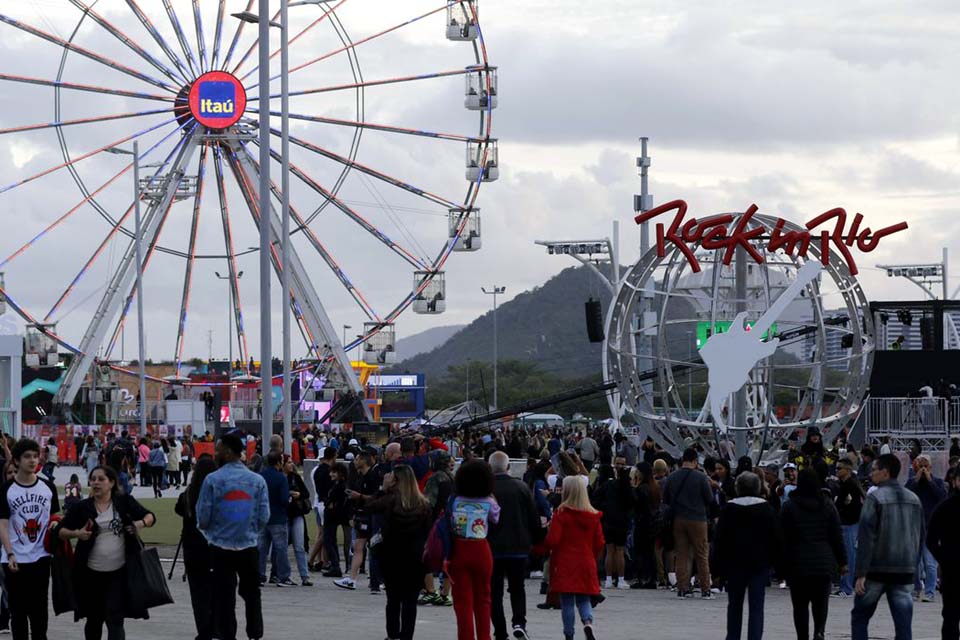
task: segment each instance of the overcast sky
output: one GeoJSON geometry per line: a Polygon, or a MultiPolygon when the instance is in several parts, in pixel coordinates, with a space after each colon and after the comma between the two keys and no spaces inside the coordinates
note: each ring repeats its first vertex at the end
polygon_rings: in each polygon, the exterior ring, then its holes
{"type": "MultiPolygon", "coordinates": [[[[640,191],[635,164],[639,136],[650,137],[651,189],[656,203],[683,197],[698,214],[758,207],[800,223],[836,205],[865,215],[874,228],[907,219],[911,229],[884,241],[876,252],[859,260],[866,294],[873,299],[916,297],[919,289],[868,267],[885,262],[935,262],[946,245],[960,265],[960,179],[957,69],[960,65],[960,21],[953,1],[750,2],[545,1],[481,0],[480,15],[491,63],[500,68],[500,99],[492,130],[500,140],[501,179],[481,189],[483,251],[453,255],[447,266],[448,312],[440,316],[416,316],[408,311],[396,323],[404,336],[437,325],[468,322],[491,307],[480,286],[506,285],[508,299],[574,263],[533,245],[533,240],[606,237],[614,220],[620,220],[624,263],[638,259],[631,195],[640,191]]],[[[86,204],[4,268],[9,293],[41,319],[97,248],[111,226],[86,204]]],[[[379,313],[389,312],[410,290],[413,269],[353,223],[328,207],[310,226],[379,313]]],[[[360,143],[358,161],[459,203],[466,192],[463,143],[368,131],[360,143]]],[[[474,136],[480,117],[462,108],[462,77],[400,84],[366,92],[365,121],[474,136]]],[[[443,14],[435,14],[355,49],[366,80],[462,68],[475,62],[470,45],[445,41],[443,14]]],[[[444,209],[384,183],[350,174],[340,196],[385,233],[424,257],[435,257],[445,239],[444,209]]],[[[0,195],[6,220],[0,250],[4,259],[84,198],[68,173],[62,170],[0,195]]],[[[226,273],[224,259],[198,260],[188,315],[186,353],[194,355],[226,356],[227,292],[213,272],[226,273]]],[[[148,266],[146,303],[149,357],[173,356],[185,260],[158,253],[148,266]]],[[[64,337],[78,344],[126,242],[111,241],[54,317],[64,337]]],[[[0,166],[7,185],[63,162],[53,131],[0,135],[0,166]]],[[[339,14],[354,42],[431,10],[442,2],[347,0],[339,14]]],[[[59,48],[1,24],[0,73],[56,78],[59,48]]],[[[0,96],[0,128],[54,120],[53,91],[46,88],[7,82],[0,96]]],[[[364,317],[307,242],[298,236],[296,244],[336,327],[359,327],[364,317]]],[[[80,14],[68,0],[3,0],[1,12],[67,38],[80,14]]],[[[64,129],[73,158],[171,118],[171,113],[64,129]]],[[[63,104],[63,120],[163,108],[165,103],[70,91],[63,104]]],[[[224,237],[212,161],[207,161],[197,245],[199,255],[223,255],[224,237]]],[[[64,68],[67,81],[163,94],[163,90],[71,53],[64,68]]],[[[163,75],[89,21],[78,32],[77,43],[163,81],[163,75]]],[[[349,83],[353,73],[344,54],[292,74],[292,90],[349,83]]],[[[339,92],[292,100],[294,113],[353,120],[358,116],[352,94],[339,92]]],[[[256,255],[238,258],[247,341],[258,355],[256,255]]],[[[121,0],[100,0],[96,9],[159,59],[165,56],[121,0]]],[[[292,134],[346,156],[353,130],[295,120],[292,134]]],[[[192,202],[174,206],[161,232],[161,245],[182,252],[189,248],[192,202]]],[[[256,243],[256,234],[232,176],[226,188],[236,251],[256,243]]],[[[325,24],[291,46],[295,66],[343,46],[325,24]]],[[[125,158],[100,155],[76,164],[79,174],[93,191],[126,166],[125,158]]],[[[329,189],[339,174],[340,166],[297,148],[292,161],[329,189]]],[[[131,179],[127,172],[97,195],[104,209],[118,218],[130,203],[131,179]]],[[[145,162],[161,161],[180,136],[169,123],[140,139],[142,148],[160,143],[145,162]]],[[[294,206],[308,215],[322,200],[296,178],[291,190],[294,206]]],[[[174,49],[180,51],[160,2],[141,3],[174,49]]],[[[189,1],[175,3],[192,49],[197,46],[189,1]]],[[[209,57],[217,2],[201,2],[209,57]]],[[[318,16],[315,7],[291,10],[295,31],[318,16]]],[[[244,0],[228,0],[228,12],[244,9],[244,0]]],[[[235,60],[252,44],[248,28],[235,60]]],[[[127,358],[133,353],[133,333],[127,333],[127,358]]],[[[236,29],[230,18],[224,40],[236,29]]]]}

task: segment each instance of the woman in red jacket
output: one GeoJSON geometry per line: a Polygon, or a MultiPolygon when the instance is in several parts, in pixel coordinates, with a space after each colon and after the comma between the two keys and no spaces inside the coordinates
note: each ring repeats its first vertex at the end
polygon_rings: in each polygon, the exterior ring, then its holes
{"type": "Polygon", "coordinates": [[[586,489],[580,477],[568,476],[563,480],[562,494],[563,500],[553,517],[545,543],[551,552],[550,569],[550,590],[561,595],[562,620],[565,640],[573,640],[575,630],[575,608],[579,611],[587,640],[595,640],[591,598],[601,593],[597,573],[596,559],[605,544],[601,525],[601,513],[591,506],[586,489]]]}

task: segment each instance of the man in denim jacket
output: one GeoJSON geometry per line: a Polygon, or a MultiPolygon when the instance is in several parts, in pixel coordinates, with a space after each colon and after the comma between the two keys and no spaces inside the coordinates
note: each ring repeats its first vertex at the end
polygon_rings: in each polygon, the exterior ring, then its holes
{"type": "Polygon", "coordinates": [[[855,587],[856,597],[851,615],[852,640],[868,640],[868,625],[882,595],[886,593],[894,623],[896,640],[911,640],[913,603],[911,592],[922,543],[925,538],[925,521],[922,505],[917,496],[900,485],[897,480],[901,469],[900,461],[893,454],[883,454],[875,461],[871,475],[871,483],[875,486],[864,502],[859,523],[858,542],[855,571],[855,587]]]}
{"type": "Polygon", "coordinates": [[[240,460],[244,444],[238,436],[226,433],[217,443],[216,454],[219,469],[204,479],[196,507],[198,528],[210,544],[213,584],[218,585],[213,594],[213,616],[220,640],[236,640],[236,591],[239,580],[239,592],[245,603],[247,637],[255,640],[263,637],[263,622],[260,596],[258,543],[260,534],[270,518],[267,484],[261,476],[249,471],[240,460]]]}

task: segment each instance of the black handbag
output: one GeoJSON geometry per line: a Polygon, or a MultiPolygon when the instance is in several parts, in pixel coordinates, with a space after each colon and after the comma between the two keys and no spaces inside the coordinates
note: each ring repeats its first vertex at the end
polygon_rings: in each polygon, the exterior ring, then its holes
{"type": "Polygon", "coordinates": [[[76,610],[77,606],[73,582],[73,562],[72,553],[67,553],[61,544],[56,544],[51,560],[52,605],[56,616],[76,610]]]}
{"type": "Polygon", "coordinates": [[[160,562],[159,555],[156,548],[144,548],[143,544],[138,538],[139,548],[135,553],[128,555],[126,576],[128,596],[131,610],[140,612],[175,602],[170,593],[166,578],[160,562]]]}

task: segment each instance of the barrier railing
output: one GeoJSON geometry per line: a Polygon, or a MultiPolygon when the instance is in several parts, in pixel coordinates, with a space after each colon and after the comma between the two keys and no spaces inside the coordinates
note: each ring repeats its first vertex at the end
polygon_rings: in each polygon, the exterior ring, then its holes
{"type": "Polygon", "coordinates": [[[885,398],[872,397],[867,399],[864,414],[867,433],[870,437],[890,436],[895,437],[947,437],[960,433],[960,400],[948,400],[942,397],[924,398],[907,398],[903,397],[885,398]]]}

